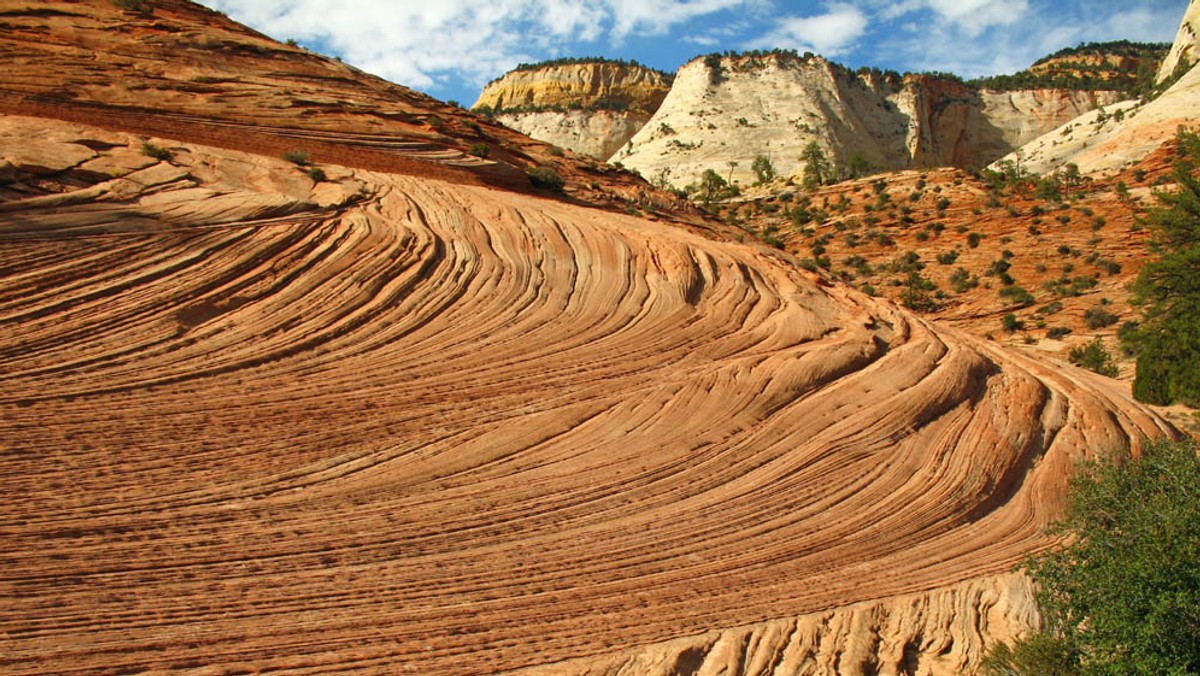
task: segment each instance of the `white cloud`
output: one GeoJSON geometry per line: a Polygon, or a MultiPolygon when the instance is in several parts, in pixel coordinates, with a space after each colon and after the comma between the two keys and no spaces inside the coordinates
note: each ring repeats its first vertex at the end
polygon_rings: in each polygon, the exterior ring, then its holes
{"type": "Polygon", "coordinates": [[[629,35],[661,35],[692,19],[736,7],[758,5],[764,0],[446,0],[397,2],[393,0],[201,0],[208,5],[279,39],[292,38],[335,54],[365,70],[406,85],[427,89],[448,78],[480,84],[522,62],[566,54],[578,55],[578,45],[605,40],[617,45],[629,35]]]}
{"type": "Polygon", "coordinates": [[[967,35],[973,37],[994,26],[1010,26],[1017,23],[1027,14],[1030,0],[875,0],[871,3],[877,8],[879,17],[884,20],[891,20],[923,10],[931,10],[939,23],[950,24],[967,35]]]}
{"type": "Polygon", "coordinates": [[[831,5],[827,13],[809,17],[785,17],[778,19],[774,28],[764,36],[753,41],[749,46],[755,48],[786,48],[801,51],[811,51],[827,56],[835,56],[843,52],[867,31],[868,20],[865,14],[856,7],[846,4],[831,5]]]}

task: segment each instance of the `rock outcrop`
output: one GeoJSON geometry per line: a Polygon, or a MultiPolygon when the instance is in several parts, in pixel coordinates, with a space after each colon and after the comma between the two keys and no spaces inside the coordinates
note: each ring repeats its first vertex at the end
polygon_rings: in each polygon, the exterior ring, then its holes
{"type": "Polygon", "coordinates": [[[649,112],[633,110],[583,109],[559,111],[545,110],[495,114],[494,119],[504,125],[538,140],[599,160],[607,160],[629,141],[646,123],[653,114],[649,112]]]}
{"type": "Polygon", "coordinates": [[[982,166],[1091,108],[1120,100],[1116,92],[1079,92],[1060,90],[1001,92],[976,89],[955,80],[923,75],[902,77],[867,71],[855,73],[819,57],[776,54],[696,59],[681,67],[670,93],[651,121],[612,158],[652,180],[683,186],[696,180],[707,168],[744,183],[754,180],[750,165],[758,154],[768,157],[779,174],[792,174],[802,170],[801,151],[814,140],[834,163],[845,165],[856,154],[874,169],[946,166],[982,166]]]}
{"type": "Polygon", "coordinates": [[[599,159],[607,159],[622,146],[649,120],[667,94],[672,79],[670,75],[633,63],[597,60],[589,61],[553,62],[519,68],[485,86],[473,109],[492,113],[498,121],[531,137],[599,159]]]}
{"type": "Polygon", "coordinates": [[[1191,0],[1170,51],[1163,61],[1157,76],[1157,81],[1164,82],[1173,76],[1177,70],[1187,69],[1200,58],[1200,0],[1191,0]]]}
{"type": "Polygon", "coordinates": [[[923,676],[957,676],[972,672],[988,649],[998,640],[1010,641],[1041,625],[1030,582],[1020,575],[1013,574],[967,582],[933,592],[862,603],[835,610],[728,629],[642,647],[599,658],[585,658],[518,671],[512,676],[676,676],[680,674],[732,674],[750,676],[791,676],[797,674],[835,674],[853,676],[919,674],[923,676]]]}

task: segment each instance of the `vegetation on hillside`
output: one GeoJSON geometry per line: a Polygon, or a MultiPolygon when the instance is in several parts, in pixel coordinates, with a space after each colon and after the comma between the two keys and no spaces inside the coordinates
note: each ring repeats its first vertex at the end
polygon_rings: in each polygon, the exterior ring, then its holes
{"type": "MultiPolygon", "coordinates": [[[[598,64],[607,64],[620,67],[639,68],[654,72],[662,76],[668,84],[674,79],[674,75],[645,65],[635,60],[615,59],[599,56],[586,56],[584,57],[563,57],[528,63],[524,62],[520,63],[509,72],[530,71],[559,66],[598,64]]],[[[503,76],[492,80],[489,84],[499,81],[503,76]]]]}
{"type": "Polygon", "coordinates": [[[983,672],[997,676],[1085,675],[1183,675],[1200,673],[1200,461],[1195,442],[1159,442],[1148,447],[1141,459],[1129,460],[1115,456],[1085,465],[1071,484],[1069,510],[1056,529],[1068,544],[1031,560],[1026,568],[1038,586],[1037,598],[1046,622],[1044,631],[1010,645],[997,645],[985,659],[983,672]]]}
{"type": "Polygon", "coordinates": [[[1060,50],[1035,62],[1031,68],[1016,73],[982,77],[971,80],[967,83],[976,88],[1003,91],[1035,89],[1063,89],[1079,91],[1113,90],[1142,96],[1154,89],[1158,67],[1171,45],[1160,43],[1141,43],[1121,40],[1119,41],[1084,43],[1077,46],[1060,50]],[[1139,60],[1138,70],[1133,71],[1122,70],[1118,64],[1105,61],[1105,57],[1132,58],[1139,60]]]}
{"type": "Polygon", "coordinates": [[[1153,232],[1152,249],[1159,257],[1143,266],[1133,287],[1133,301],[1143,307],[1143,317],[1138,327],[1125,333],[1126,343],[1137,356],[1137,373],[1134,385],[1134,396],[1142,401],[1163,405],[1179,402],[1200,408],[1200,277],[1197,273],[1200,269],[1200,134],[1181,130],[1178,134],[1179,157],[1175,163],[1173,174],[1177,187],[1174,191],[1155,192],[1159,204],[1144,215],[1143,224],[1153,232]]]}
{"type": "Polygon", "coordinates": [[[1081,43],[1074,47],[1066,47],[1041,58],[1034,62],[1034,66],[1069,57],[1093,57],[1114,56],[1138,58],[1162,59],[1171,47],[1171,43],[1148,43],[1125,40],[1081,43]]]}

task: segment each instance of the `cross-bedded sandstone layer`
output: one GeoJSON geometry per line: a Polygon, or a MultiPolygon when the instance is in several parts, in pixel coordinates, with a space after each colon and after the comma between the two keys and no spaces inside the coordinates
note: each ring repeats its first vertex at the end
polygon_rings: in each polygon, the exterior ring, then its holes
{"type": "Polygon", "coordinates": [[[701,236],[671,225],[489,188],[327,165],[321,183],[282,160],[154,138],[170,159],[145,156],[142,137],[34,118],[5,117],[0,125],[6,184],[0,190],[0,656],[5,673],[139,673],[143,671],[467,674],[534,668],[582,672],[664,661],[685,666],[737,659],[732,643],[778,646],[741,663],[745,673],[769,673],[797,663],[844,672],[946,661],[940,673],[971,667],[985,642],[1032,621],[1017,599],[990,627],[976,619],[993,580],[1050,541],[1041,529],[1058,513],[1067,476],[1076,460],[1170,431],[1106,379],[1025,357],[811,276],[776,251],[701,236]]]}

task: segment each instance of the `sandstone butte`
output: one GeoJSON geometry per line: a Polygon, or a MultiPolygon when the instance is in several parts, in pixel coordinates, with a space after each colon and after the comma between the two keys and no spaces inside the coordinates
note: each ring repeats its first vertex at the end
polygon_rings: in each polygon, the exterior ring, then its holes
{"type": "Polygon", "coordinates": [[[651,120],[610,159],[636,170],[652,181],[682,187],[696,182],[710,168],[726,179],[748,185],[756,179],[751,167],[758,154],[767,157],[780,175],[801,174],[803,150],[815,141],[831,161],[844,165],[856,154],[877,170],[954,166],[981,167],[1091,109],[1117,102],[1121,97],[1117,91],[1077,91],[1046,89],[1006,92],[976,89],[955,80],[926,75],[895,76],[873,71],[857,73],[818,56],[783,53],[697,58],[681,67],[668,95],[651,120]]]}
{"type": "MultiPolygon", "coordinates": [[[[461,147],[472,119],[395,86],[281,46],[182,0],[160,0],[149,15],[119,12],[110,1],[31,2],[3,13],[4,96],[0,127],[0,449],[0,671],[9,674],[213,673],[628,674],[727,673],[949,674],[972,670],[987,646],[1037,625],[1027,582],[1010,572],[1025,555],[1054,544],[1043,528],[1061,512],[1064,486],[1077,460],[1176,432],[1114,381],[1007,349],[800,270],[790,255],[734,240],[728,230],[682,211],[633,216],[606,209],[623,190],[654,192],[617,171],[607,192],[538,195],[454,161],[401,143],[461,147]],[[445,134],[371,113],[391,104],[404,115],[446,115],[445,134]],[[280,158],[278,148],[311,147],[324,179],[280,158]],[[240,78],[211,92],[203,86],[210,69],[240,78]]],[[[544,146],[488,127],[516,168],[544,146]]]]}
{"type": "Polygon", "coordinates": [[[488,84],[471,109],[494,111],[496,121],[530,136],[599,160],[607,160],[644,126],[661,104],[669,90],[672,76],[637,64],[611,61],[585,61],[564,63],[551,62],[533,67],[519,68],[488,84]]]}

